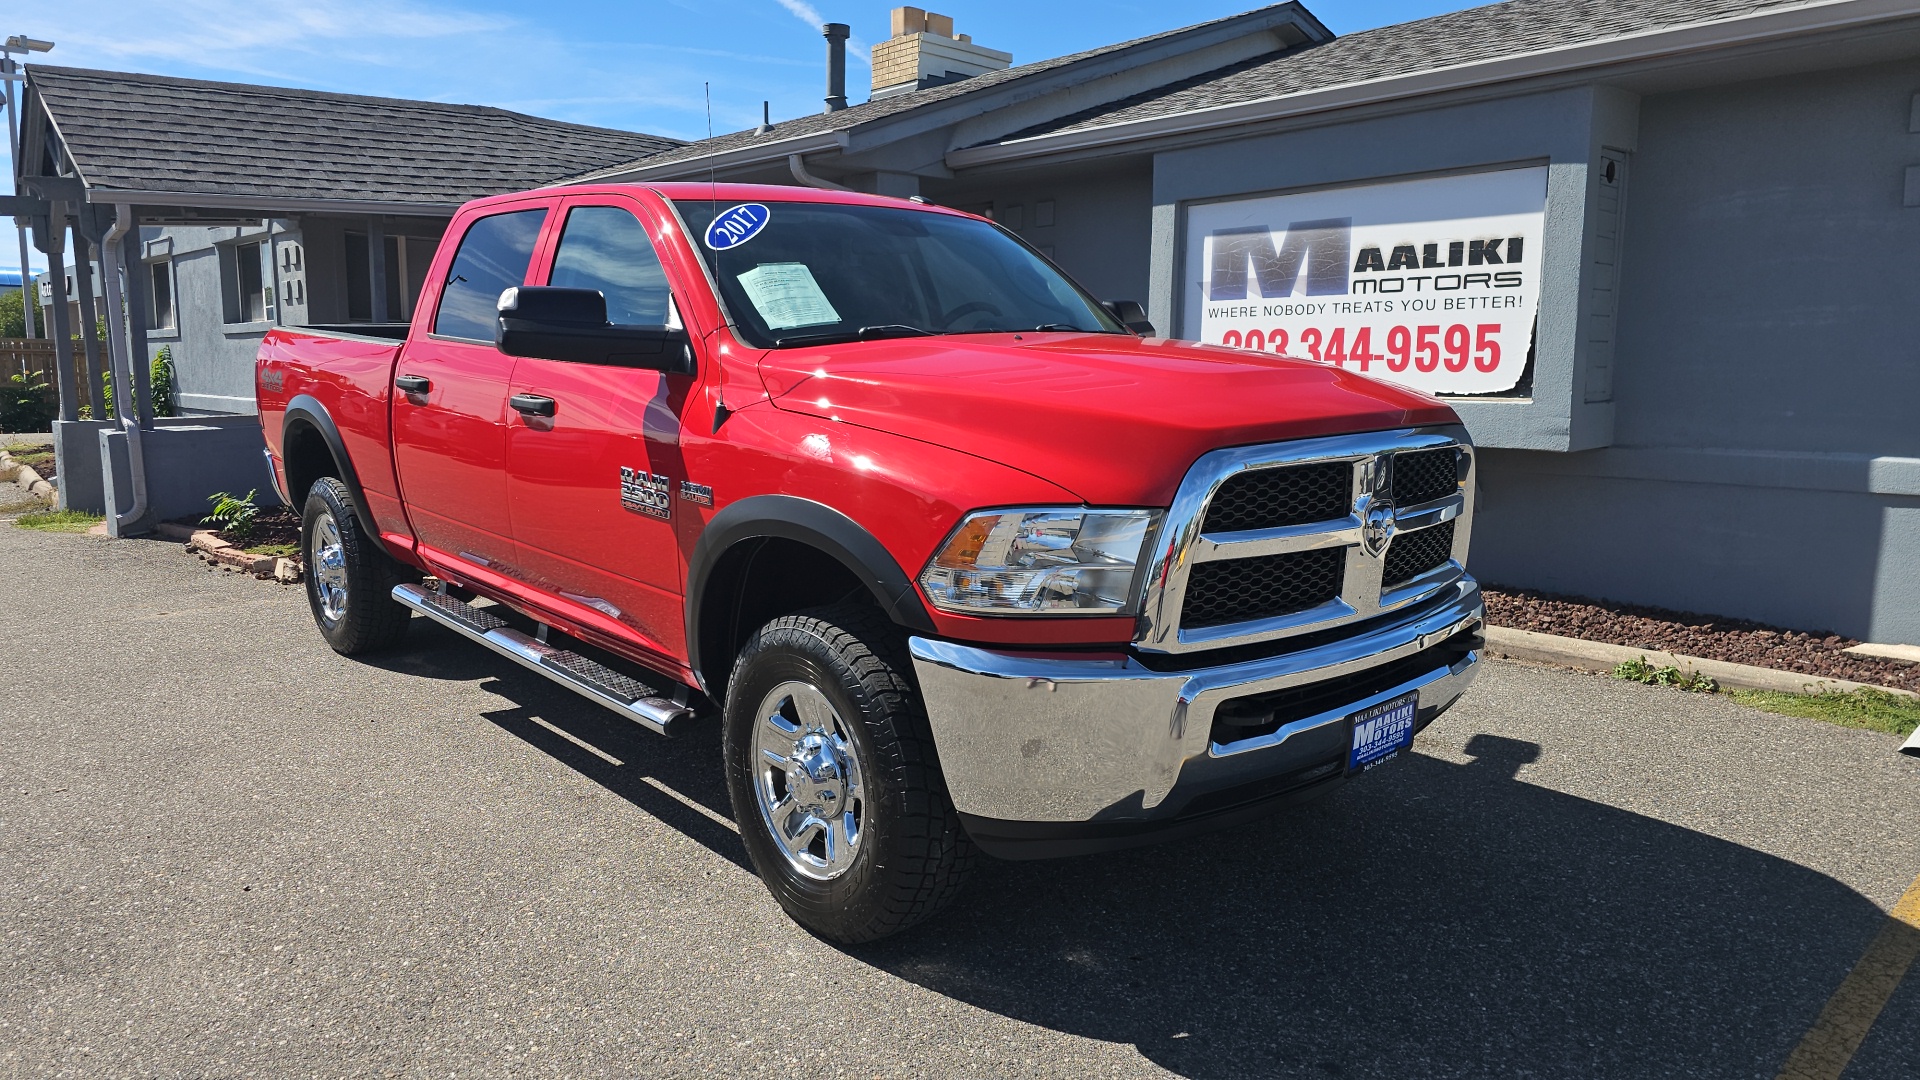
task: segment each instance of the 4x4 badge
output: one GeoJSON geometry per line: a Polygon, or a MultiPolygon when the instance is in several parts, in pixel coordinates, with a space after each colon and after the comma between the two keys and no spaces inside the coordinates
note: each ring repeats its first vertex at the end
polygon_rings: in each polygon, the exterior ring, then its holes
{"type": "Polygon", "coordinates": [[[670,480],[665,476],[637,470],[622,466],[620,470],[620,494],[621,504],[624,509],[665,520],[671,518],[670,480]]]}

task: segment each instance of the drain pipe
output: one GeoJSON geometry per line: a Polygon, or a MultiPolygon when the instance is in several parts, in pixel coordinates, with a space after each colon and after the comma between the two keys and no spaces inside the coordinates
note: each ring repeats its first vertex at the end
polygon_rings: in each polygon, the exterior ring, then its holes
{"type": "Polygon", "coordinates": [[[802,185],[819,189],[841,191],[851,191],[852,189],[817,176],[808,171],[803,156],[797,153],[788,155],[788,162],[791,174],[802,185]]]}
{"type": "Polygon", "coordinates": [[[111,355],[124,360],[124,370],[115,373],[116,411],[128,438],[129,464],[133,490],[133,505],[126,513],[116,514],[113,532],[117,536],[145,516],[148,508],[148,491],[138,410],[134,400],[137,374],[124,319],[124,294],[120,277],[123,270],[123,253],[120,241],[134,226],[131,205],[116,204],[114,223],[101,240],[101,260],[108,311],[108,336],[111,355]]]}

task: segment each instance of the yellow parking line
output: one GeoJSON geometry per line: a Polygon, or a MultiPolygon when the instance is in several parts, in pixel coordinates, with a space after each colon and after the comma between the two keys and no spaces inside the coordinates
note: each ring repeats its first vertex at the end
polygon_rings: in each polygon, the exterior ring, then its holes
{"type": "Polygon", "coordinates": [[[1888,914],[1883,928],[1831,998],[1778,1074],[1778,1080],[1838,1080],[1911,965],[1920,954],[1920,878],[1916,879],[1888,914]]]}

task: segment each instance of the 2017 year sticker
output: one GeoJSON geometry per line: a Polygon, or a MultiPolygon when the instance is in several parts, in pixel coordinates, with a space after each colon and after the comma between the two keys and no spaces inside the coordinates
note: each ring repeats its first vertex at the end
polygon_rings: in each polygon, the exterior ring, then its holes
{"type": "Polygon", "coordinates": [[[770,220],[771,215],[767,206],[755,203],[735,205],[720,213],[709,226],[704,238],[707,247],[716,251],[724,251],[748,242],[762,230],[770,220]]]}

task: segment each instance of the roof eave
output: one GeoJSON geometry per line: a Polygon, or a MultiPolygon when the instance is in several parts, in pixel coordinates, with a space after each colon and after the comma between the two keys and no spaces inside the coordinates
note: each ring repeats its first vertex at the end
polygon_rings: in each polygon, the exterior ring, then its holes
{"type": "Polygon", "coordinates": [[[748,146],[714,155],[649,166],[642,159],[631,167],[621,166],[551,183],[545,186],[563,186],[572,184],[665,181],[699,176],[718,170],[784,162],[789,156],[827,150],[845,150],[849,144],[851,129],[817,133],[748,146]]]}
{"type": "Polygon", "coordinates": [[[134,205],[227,210],[254,210],[264,217],[285,213],[449,217],[467,202],[425,202],[262,196],[179,191],[122,189],[87,187],[86,196],[88,203],[107,205],[134,205]]]}
{"type": "Polygon", "coordinates": [[[1122,144],[1408,98],[1736,46],[1757,44],[1788,37],[1864,26],[1914,16],[1912,0],[1823,0],[1797,7],[1663,29],[1455,66],[1080,130],[1041,135],[949,151],[944,158],[949,168],[958,170],[1037,157],[1103,149],[1122,144]]]}

